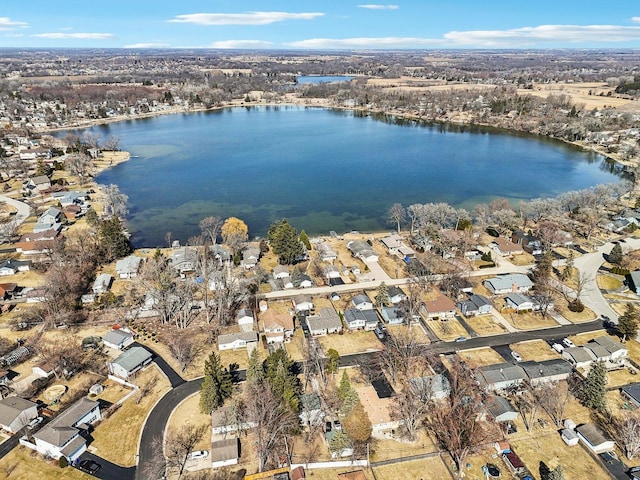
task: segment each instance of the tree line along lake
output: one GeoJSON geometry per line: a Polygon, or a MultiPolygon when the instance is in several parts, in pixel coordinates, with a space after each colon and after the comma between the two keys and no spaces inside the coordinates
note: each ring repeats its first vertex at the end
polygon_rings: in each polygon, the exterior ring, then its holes
{"type": "Polygon", "coordinates": [[[121,140],[121,148],[131,153],[132,159],[100,174],[96,179],[99,184],[116,184],[130,197],[128,222],[136,247],[164,246],[166,232],[172,232],[172,238],[184,241],[199,233],[198,222],[206,216],[239,217],[247,223],[251,236],[264,235],[272,221],[285,217],[294,225],[310,234],[325,234],[331,231],[379,231],[389,228],[386,212],[393,203],[408,205],[415,203],[446,202],[457,208],[470,208],[498,197],[512,201],[551,196],[600,184],[620,181],[611,165],[601,155],[584,151],[558,141],[483,128],[424,124],[386,116],[378,118],[351,111],[287,106],[260,106],[164,116],[100,125],[89,130],[103,137],[114,135],[121,140]]]}

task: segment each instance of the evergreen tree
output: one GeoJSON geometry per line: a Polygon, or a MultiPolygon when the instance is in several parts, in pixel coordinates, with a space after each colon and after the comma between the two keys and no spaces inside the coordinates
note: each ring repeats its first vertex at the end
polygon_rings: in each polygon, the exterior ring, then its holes
{"type": "Polygon", "coordinates": [[[387,286],[385,282],[381,282],[377,290],[376,295],[374,299],[375,305],[378,307],[388,306],[390,302],[387,286]]]}
{"type": "Polygon", "coordinates": [[[619,317],[618,330],[623,336],[625,340],[630,339],[635,339],[638,333],[638,314],[633,304],[627,303],[624,314],[619,317]]]}
{"type": "Polygon", "coordinates": [[[606,407],[605,398],[607,379],[606,369],[603,362],[599,361],[593,365],[586,378],[583,382],[581,388],[581,399],[583,404],[590,409],[601,411],[606,407]]]}
{"type": "Polygon", "coordinates": [[[249,383],[262,383],[265,378],[264,368],[263,364],[259,358],[258,349],[253,349],[250,356],[249,360],[249,364],[246,373],[246,381],[249,383]]]}
{"type": "Polygon", "coordinates": [[[345,370],[341,379],[338,390],[338,397],[342,400],[342,404],[339,412],[343,415],[348,415],[359,402],[359,398],[356,391],[352,388],[350,380],[346,371],[345,370]]]}
{"type": "Polygon", "coordinates": [[[326,372],[329,374],[333,375],[338,372],[338,367],[340,356],[338,351],[332,348],[327,351],[327,355],[326,372]]]}
{"type": "Polygon", "coordinates": [[[609,254],[608,259],[609,262],[616,265],[620,265],[622,263],[623,257],[623,253],[621,245],[618,243],[616,243],[609,254]]]}
{"type": "Polygon", "coordinates": [[[114,259],[123,257],[131,253],[132,249],[128,237],[125,233],[122,223],[117,216],[115,216],[100,223],[99,230],[100,245],[104,253],[105,259],[110,262],[114,259]]]}
{"type": "Polygon", "coordinates": [[[352,388],[350,380],[346,370],[344,370],[341,379],[338,390],[338,395],[340,399],[344,401],[344,400],[348,395],[352,388]]]}
{"type": "Polygon", "coordinates": [[[280,264],[290,265],[296,263],[300,257],[304,256],[304,247],[302,243],[299,239],[297,230],[291,225],[290,225],[286,219],[282,219],[273,223],[268,230],[268,236],[273,252],[278,256],[280,264]]]}
{"type": "Polygon", "coordinates": [[[372,425],[367,413],[362,404],[358,401],[352,410],[344,419],[343,424],[346,435],[353,442],[363,444],[370,438],[372,431],[372,425]]]}
{"type": "Polygon", "coordinates": [[[200,390],[200,400],[199,404],[201,413],[205,414],[209,414],[215,409],[221,406],[227,398],[232,396],[233,386],[230,372],[226,368],[222,368],[219,356],[213,352],[205,362],[204,371],[204,378],[200,390]]]}
{"type": "Polygon", "coordinates": [[[304,230],[302,230],[299,235],[299,239],[308,251],[311,250],[311,246],[310,241],[308,236],[304,230]]]}
{"type": "Polygon", "coordinates": [[[280,397],[293,411],[298,412],[299,406],[300,383],[294,370],[295,366],[293,361],[289,357],[284,349],[276,349],[265,361],[265,378],[271,387],[274,393],[280,397]]]}
{"type": "Polygon", "coordinates": [[[561,465],[559,465],[551,471],[549,475],[548,480],[565,480],[563,469],[561,465]]]}

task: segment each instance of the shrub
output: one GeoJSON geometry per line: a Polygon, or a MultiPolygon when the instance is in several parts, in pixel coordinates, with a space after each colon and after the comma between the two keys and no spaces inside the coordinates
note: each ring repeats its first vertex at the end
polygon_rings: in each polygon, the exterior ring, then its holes
{"type": "Polygon", "coordinates": [[[68,467],[69,464],[67,458],[63,456],[61,456],[58,460],[58,465],[60,468],[64,468],[68,467]]]}
{"type": "Polygon", "coordinates": [[[578,313],[584,311],[584,306],[580,300],[578,299],[569,302],[568,307],[570,311],[578,313]]]}

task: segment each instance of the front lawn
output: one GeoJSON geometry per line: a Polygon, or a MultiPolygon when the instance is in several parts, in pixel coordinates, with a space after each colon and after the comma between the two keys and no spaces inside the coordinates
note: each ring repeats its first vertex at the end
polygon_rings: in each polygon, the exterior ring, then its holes
{"type": "Polygon", "coordinates": [[[488,314],[477,316],[467,317],[465,320],[469,325],[478,335],[482,336],[499,334],[506,333],[506,330],[502,324],[498,323],[493,315],[488,314]]]}
{"type": "Polygon", "coordinates": [[[317,337],[325,353],[332,348],[338,351],[340,355],[344,355],[375,350],[382,350],[384,347],[372,331],[360,331],[352,332],[347,330],[343,335],[333,334],[325,336],[317,337]]]}

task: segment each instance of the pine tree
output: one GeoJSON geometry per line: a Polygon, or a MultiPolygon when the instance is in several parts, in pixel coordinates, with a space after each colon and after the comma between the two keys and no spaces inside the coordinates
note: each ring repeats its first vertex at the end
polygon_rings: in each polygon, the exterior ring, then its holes
{"type": "Polygon", "coordinates": [[[273,223],[268,230],[268,236],[273,252],[278,255],[280,264],[292,265],[304,254],[304,244],[300,241],[297,230],[285,219],[273,223]]]}
{"type": "Polygon", "coordinates": [[[230,373],[227,368],[222,368],[219,356],[213,352],[205,362],[204,371],[204,378],[200,390],[200,403],[199,401],[200,411],[204,414],[209,414],[216,408],[220,407],[227,398],[231,397],[233,386],[230,373]]]}
{"type": "Polygon", "coordinates": [[[561,465],[559,465],[551,471],[548,477],[548,480],[565,480],[563,469],[561,465]]]}
{"type": "Polygon", "coordinates": [[[299,235],[299,239],[303,244],[307,250],[311,250],[311,246],[309,238],[305,231],[306,230],[301,230],[300,234],[299,235]]]}
{"type": "Polygon", "coordinates": [[[621,245],[618,243],[616,243],[609,254],[608,259],[609,262],[613,264],[620,265],[622,262],[623,257],[623,253],[621,245]]]}
{"type": "Polygon", "coordinates": [[[246,381],[249,383],[262,383],[265,378],[264,368],[263,364],[259,358],[258,349],[253,349],[250,356],[249,360],[249,364],[246,373],[246,381]]]}
{"type": "Polygon", "coordinates": [[[383,281],[379,286],[376,293],[374,300],[377,307],[388,306],[390,302],[387,285],[383,281]]]}
{"type": "Polygon", "coordinates": [[[600,411],[604,409],[606,405],[605,398],[607,379],[606,369],[603,362],[599,361],[593,365],[586,378],[583,382],[581,388],[581,398],[584,405],[589,408],[600,411]]]}
{"type": "Polygon", "coordinates": [[[326,373],[333,375],[338,372],[338,367],[340,356],[338,351],[332,348],[327,351],[327,356],[326,373]]]}
{"type": "Polygon", "coordinates": [[[288,356],[284,349],[276,349],[265,361],[265,378],[271,387],[274,393],[280,397],[293,411],[298,412],[299,408],[299,403],[300,383],[294,371],[295,364],[288,356]]]}
{"type": "Polygon", "coordinates": [[[341,379],[338,390],[338,394],[340,399],[344,401],[344,400],[349,394],[352,388],[349,377],[346,370],[344,370],[341,379]]]}
{"type": "Polygon", "coordinates": [[[348,415],[359,402],[359,398],[356,391],[352,387],[347,372],[345,370],[341,379],[338,390],[338,397],[342,400],[342,404],[339,412],[343,415],[348,415]]]}
{"type": "Polygon", "coordinates": [[[109,261],[128,255],[132,250],[129,239],[125,233],[124,228],[120,220],[117,216],[113,216],[112,218],[101,222],[99,228],[100,245],[104,253],[105,259],[109,261]]]}
{"type": "Polygon", "coordinates": [[[633,304],[627,303],[624,314],[619,317],[618,330],[623,336],[625,340],[630,339],[635,339],[638,333],[638,314],[633,304]]]}

